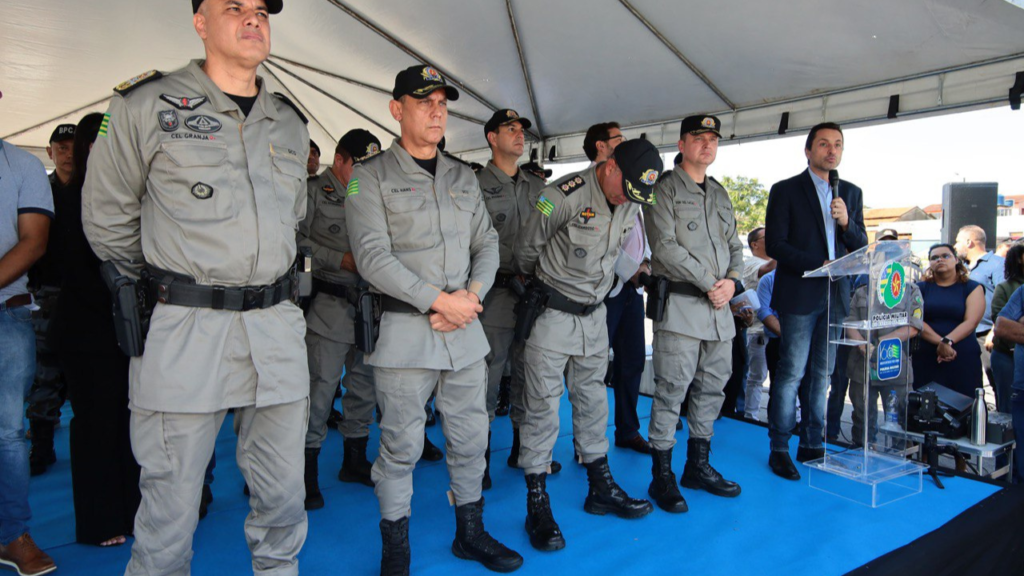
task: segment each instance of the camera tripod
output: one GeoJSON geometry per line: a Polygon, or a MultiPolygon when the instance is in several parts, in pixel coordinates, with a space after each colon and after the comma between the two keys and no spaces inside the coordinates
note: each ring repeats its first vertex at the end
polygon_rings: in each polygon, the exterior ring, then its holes
{"type": "Polygon", "coordinates": [[[951,456],[955,459],[957,470],[964,468],[964,459],[957,446],[951,444],[943,445],[938,445],[938,435],[934,432],[924,432],[924,442],[921,447],[922,453],[922,461],[925,461],[929,467],[927,473],[934,481],[940,490],[945,488],[939,477],[941,476],[950,477],[954,475],[949,472],[945,472],[940,469],[938,463],[940,454],[951,456]]]}

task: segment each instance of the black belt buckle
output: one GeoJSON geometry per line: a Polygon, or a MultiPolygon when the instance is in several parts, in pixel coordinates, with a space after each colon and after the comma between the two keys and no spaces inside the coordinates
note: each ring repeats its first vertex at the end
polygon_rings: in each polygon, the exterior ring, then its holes
{"type": "Polygon", "coordinates": [[[259,286],[261,287],[244,290],[243,295],[242,311],[246,311],[263,308],[264,298],[267,286],[259,286]]]}

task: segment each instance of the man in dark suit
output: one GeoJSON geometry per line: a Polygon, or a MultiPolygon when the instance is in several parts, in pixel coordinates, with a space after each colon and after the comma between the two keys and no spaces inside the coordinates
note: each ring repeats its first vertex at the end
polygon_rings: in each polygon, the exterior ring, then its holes
{"type": "Polygon", "coordinates": [[[824,419],[828,375],[832,372],[836,345],[830,345],[829,319],[844,318],[849,305],[849,286],[845,279],[834,284],[831,299],[827,298],[830,282],[825,278],[803,278],[804,272],[816,269],[867,244],[862,207],[862,190],[849,182],[839,181],[837,198],[829,185],[829,171],[837,168],[842,158],[843,138],[841,127],[834,123],[823,123],[812,127],[805,144],[808,170],[774,185],[770,190],[766,218],[766,251],[778,264],[771,306],[777,313],[784,337],[781,342],[777,381],[772,381],[770,390],[769,433],[771,444],[770,467],[776,475],[798,481],[800,475],[789,456],[789,441],[796,422],[796,395],[800,391],[802,420],[797,460],[803,462],[824,457],[824,419]],[[799,388],[806,371],[809,375],[803,389],[799,388]]]}

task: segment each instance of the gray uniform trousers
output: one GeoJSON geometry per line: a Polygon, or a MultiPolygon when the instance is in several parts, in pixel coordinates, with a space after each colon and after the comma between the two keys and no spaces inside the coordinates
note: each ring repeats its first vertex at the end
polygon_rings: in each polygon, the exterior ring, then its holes
{"type": "Polygon", "coordinates": [[[423,407],[436,387],[435,405],[442,414],[440,420],[446,439],[446,459],[456,506],[479,501],[485,464],[488,422],[485,400],[486,363],[481,359],[458,371],[429,369],[374,367],[376,397],[382,411],[380,451],[371,473],[383,520],[394,521],[410,516],[413,487],[412,473],[422,453],[426,415],[423,407]]]}
{"type": "Polygon", "coordinates": [[[550,308],[537,319],[530,337],[526,342],[523,361],[526,380],[524,395],[525,417],[520,427],[521,443],[519,466],[529,475],[547,471],[552,459],[552,454],[559,432],[559,403],[564,389],[568,388],[572,411],[573,432],[577,451],[587,464],[607,455],[609,444],[606,434],[609,414],[606,388],[604,380],[608,364],[608,342],[604,306],[592,313],[599,316],[601,331],[595,342],[585,346],[579,345],[584,354],[571,354],[553,351],[549,338],[566,340],[568,335],[575,334],[581,341],[585,336],[573,328],[574,321],[571,315],[550,308]],[[563,388],[563,371],[566,375],[563,388]]]}
{"type": "MultiPolygon", "coordinates": [[[[227,412],[223,410],[212,413],[183,413],[153,412],[134,408],[132,414],[130,431],[133,451],[142,469],[140,480],[142,499],[135,521],[135,540],[125,576],[186,576],[190,574],[193,534],[198,522],[198,512],[204,473],[213,451],[216,437],[227,412]]],[[[308,399],[260,408],[253,406],[234,409],[239,435],[236,452],[238,466],[250,491],[250,512],[245,521],[245,536],[251,552],[254,574],[261,576],[299,575],[297,556],[306,538],[307,518],[304,508],[303,457],[302,446],[308,414],[308,399]]]]}
{"type": "MultiPolygon", "coordinates": [[[[490,422],[494,420],[499,395],[500,383],[504,374],[506,363],[511,363],[512,359],[511,348],[513,344],[514,328],[497,327],[483,324],[484,331],[490,350],[485,359],[487,366],[487,379],[486,406],[490,422]]],[[[512,395],[510,389],[510,403],[512,403],[512,395]]]]}
{"type": "Polygon", "coordinates": [[[732,372],[732,341],[706,341],[660,329],[654,333],[653,350],[653,364],[656,388],[651,410],[649,429],[649,442],[652,448],[659,450],[668,450],[673,448],[676,442],[675,435],[680,408],[689,388],[693,386],[690,396],[687,418],[690,438],[710,439],[713,435],[713,423],[717,418],[725,397],[724,388],[732,372]]]}
{"type": "Polygon", "coordinates": [[[353,344],[337,342],[313,332],[307,332],[305,339],[308,350],[310,377],[310,419],[305,444],[306,448],[319,448],[327,434],[327,422],[334,399],[336,389],[344,368],[344,379],[341,383],[345,389],[342,399],[343,419],[338,429],[345,438],[367,438],[374,415],[375,401],[372,369],[363,362],[363,353],[353,344]]]}
{"type": "Polygon", "coordinates": [[[510,416],[514,428],[518,428],[523,418],[523,402],[522,398],[524,377],[522,363],[522,343],[518,344],[514,343],[515,317],[514,310],[517,300],[510,289],[496,288],[489,292],[483,304],[485,310],[480,319],[490,350],[485,359],[487,366],[487,408],[490,420],[494,420],[499,394],[501,380],[508,368],[511,376],[510,395],[510,416]]]}

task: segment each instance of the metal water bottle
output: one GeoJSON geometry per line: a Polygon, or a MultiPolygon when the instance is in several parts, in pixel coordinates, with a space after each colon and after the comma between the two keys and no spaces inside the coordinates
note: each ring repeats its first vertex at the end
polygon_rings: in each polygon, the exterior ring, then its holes
{"type": "Polygon", "coordinates": [[[972,415],[970,433],[970,443],[977,446],[986,444],[986,434],[988,414],[987,407],[984,398],[984,392],[982,388],[977,388],[974,401],[972,407],[972,415]]]}

